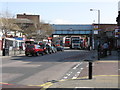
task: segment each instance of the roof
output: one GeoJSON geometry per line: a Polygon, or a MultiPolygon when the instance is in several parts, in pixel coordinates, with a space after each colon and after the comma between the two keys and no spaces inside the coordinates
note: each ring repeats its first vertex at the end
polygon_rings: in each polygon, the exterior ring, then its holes
{"type": "Polygon", "coordinates": [[[33,21],[32,20],[26,19],[14,19],[15,23],[31,23],[32,25],[33,21]]]}

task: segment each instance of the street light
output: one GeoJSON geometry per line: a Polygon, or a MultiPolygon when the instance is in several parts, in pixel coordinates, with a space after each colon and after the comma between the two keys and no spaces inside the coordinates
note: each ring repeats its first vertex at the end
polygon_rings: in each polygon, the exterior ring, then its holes
{"type": "MultiPolygon", "coordinates": [[[[100,10],[94,9],[90,9],[90,11],[97,11],[98,13],[98,31],[100,27],[100,10]]],[[[100,42],[98,38],[98,60],[100,60],[100,42]]],[[[93,46],[94,44],[94,31],[93,33],[93,46]]],[[[98,33],[99,35],[99,32],[98,33]]]]}
{"type": "Polygon", "coordinates": [[[100,10],[94,9],[90,9],[90,11],[98,11],[98,28],[99,30],[100,18],[100,10]]]}

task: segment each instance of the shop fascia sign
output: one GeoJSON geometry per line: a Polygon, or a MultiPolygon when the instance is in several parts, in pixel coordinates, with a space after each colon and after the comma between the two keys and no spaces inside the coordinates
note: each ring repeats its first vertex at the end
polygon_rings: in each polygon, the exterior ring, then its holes
{"type": "Polygon", "coordinates": [[[23,38],[19,37],[15,37],[15,40],[23,40],[23,38]]]}
{"type": "Polygon", "coordinates": [[[115,31],[115,37],[120,37],[120,28],[116,28],[115,31]]]}
{"type": "Polygon", "coordinates": [[[94,34],[99,34],[99,30],[100,31],[102,30],[98,28],[98,25],[95,25],[94,28],[94,34]]]}

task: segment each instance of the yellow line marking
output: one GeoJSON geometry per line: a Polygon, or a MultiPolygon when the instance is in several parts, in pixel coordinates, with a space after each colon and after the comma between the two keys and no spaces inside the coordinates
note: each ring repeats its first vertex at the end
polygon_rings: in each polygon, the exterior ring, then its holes
{"type": "MultiPolygon", "coordinates": [[[[76,88],[80,89],[78,88],[89,88],[93,89],[94,90],[93,88],[96,88],[96,87],[75,87],[76,90],[78,89],[76,88]]],[[[110,88],[112,90],[112,89],[113,88],[113,89],[116,88],[116,90],[117,90],[118,87],[113,87],[108,87],[108,90],[110,88]]],[[[107,87],[97,87],[97,88],[101,88],[101,89],[102,90],[102,88],[106,88],[107,87]]],[[[82,90],[83,89],[81,89],[81,90],[82,90]]],[[[100,89],[99,89],[99,90],[100,90],[100,89]]]]}
{"type": "MultiPolygon", "coordinates": [[[[93,75],[93,77],[95,77],[102,76],[100,77],[110,76],[114,77],[118,76],[119,78],[120,75],[93,75]]],[[[78,78],[76,79],[81,79],[88,78],[88,76],[83,77],[78,78]]]]}
{"type": "Polygon", "coordinates": [[[53,83],[49,82],[39,85],[28,85],[31,86],[35,86],[42,87],[42,89],[40,90],[44,90],[49,87],[53,85],[53,83]]]}
{"type": "Polygon", "coordinates": [[[120,76],[120,75],[94,75],[94,77],[99,76],[120,76]]]}
{"type": "Polygon", "coordinates": [[[0,84],[9,84],[7,83],[6,83],[0,82],[0,84]]]}
{"type": "Polygon", "coordinates": [[[108,63],[106,62],[110,63],[108,62],[116,63],[120,62],[120,61],[95,61],[98,62],[105,62],[108,63]]]}
{"type": "Polygon", "coordinates": [[[15,85],[13,84],[1,82],[0,83],[0,84],[5,85],[15,85]]]}
{"type": "MultiPolygon", "coordinates": [[[[35,86],[44,87],[40,90],[45,90],[54,84],[52,82],[48,82],[40,85],[28,85],[31,86],[35,86]]],[[[81,77],[76,79],[66,79],[60,80],[57,82],[61,82],[71,80],[84,79],[88,78],[88,76],[83,76],[85,77],[81,77]]],[[[108,76],[116,76],[114,77],[119,76],[120,76],[120,75],[93,75],[93,77],[98,77],[99,76],[103,77],[108,76]]]]}

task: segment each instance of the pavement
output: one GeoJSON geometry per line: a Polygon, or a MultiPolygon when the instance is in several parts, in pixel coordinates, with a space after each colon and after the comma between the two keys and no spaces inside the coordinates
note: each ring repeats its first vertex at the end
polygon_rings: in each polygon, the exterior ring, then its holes
{"type": "Polygon", "coordinates": [[[4,58],[13,56],[24,55],[25,53],[25,51],[18,51],[20,50],[16,51],[9,51],[9,54],[7,54],[4,56],[2,56],[2,50],[0,50],[0,58],[4,58]]]}
{"type": "MultiPolygon", "coordinates": [[[[52,90],[62,90],[66,89],[71,90],[102,90],[100,89],[109,90],[120,90],[120,68],[119,64],[120,64],[119,58],[120,52],[119,55],[117,51],[112,51],[112,55],[108,55],[107,57],[101,58],[99,59],[101,60],[97,60],[97,57],[95,57],[95,61],[93,62],[92,63],[92,79],[89,79],[89,71],[88,66],[84,68],[77,79],[68,79],[57,81],[47,83],[45,84],[43,89],[52,90]]],[[[98,54],[95,52],[97,51],[92,51],[92,53],[94,52],[94,56],[98,54]]],[[[87,63],[89,62],[84,62],[87,63]]]]}
{"type": "Polygon", "coordinates": [[[0,56],[2,56],[2,50],[0,50],[0,56]]]}

